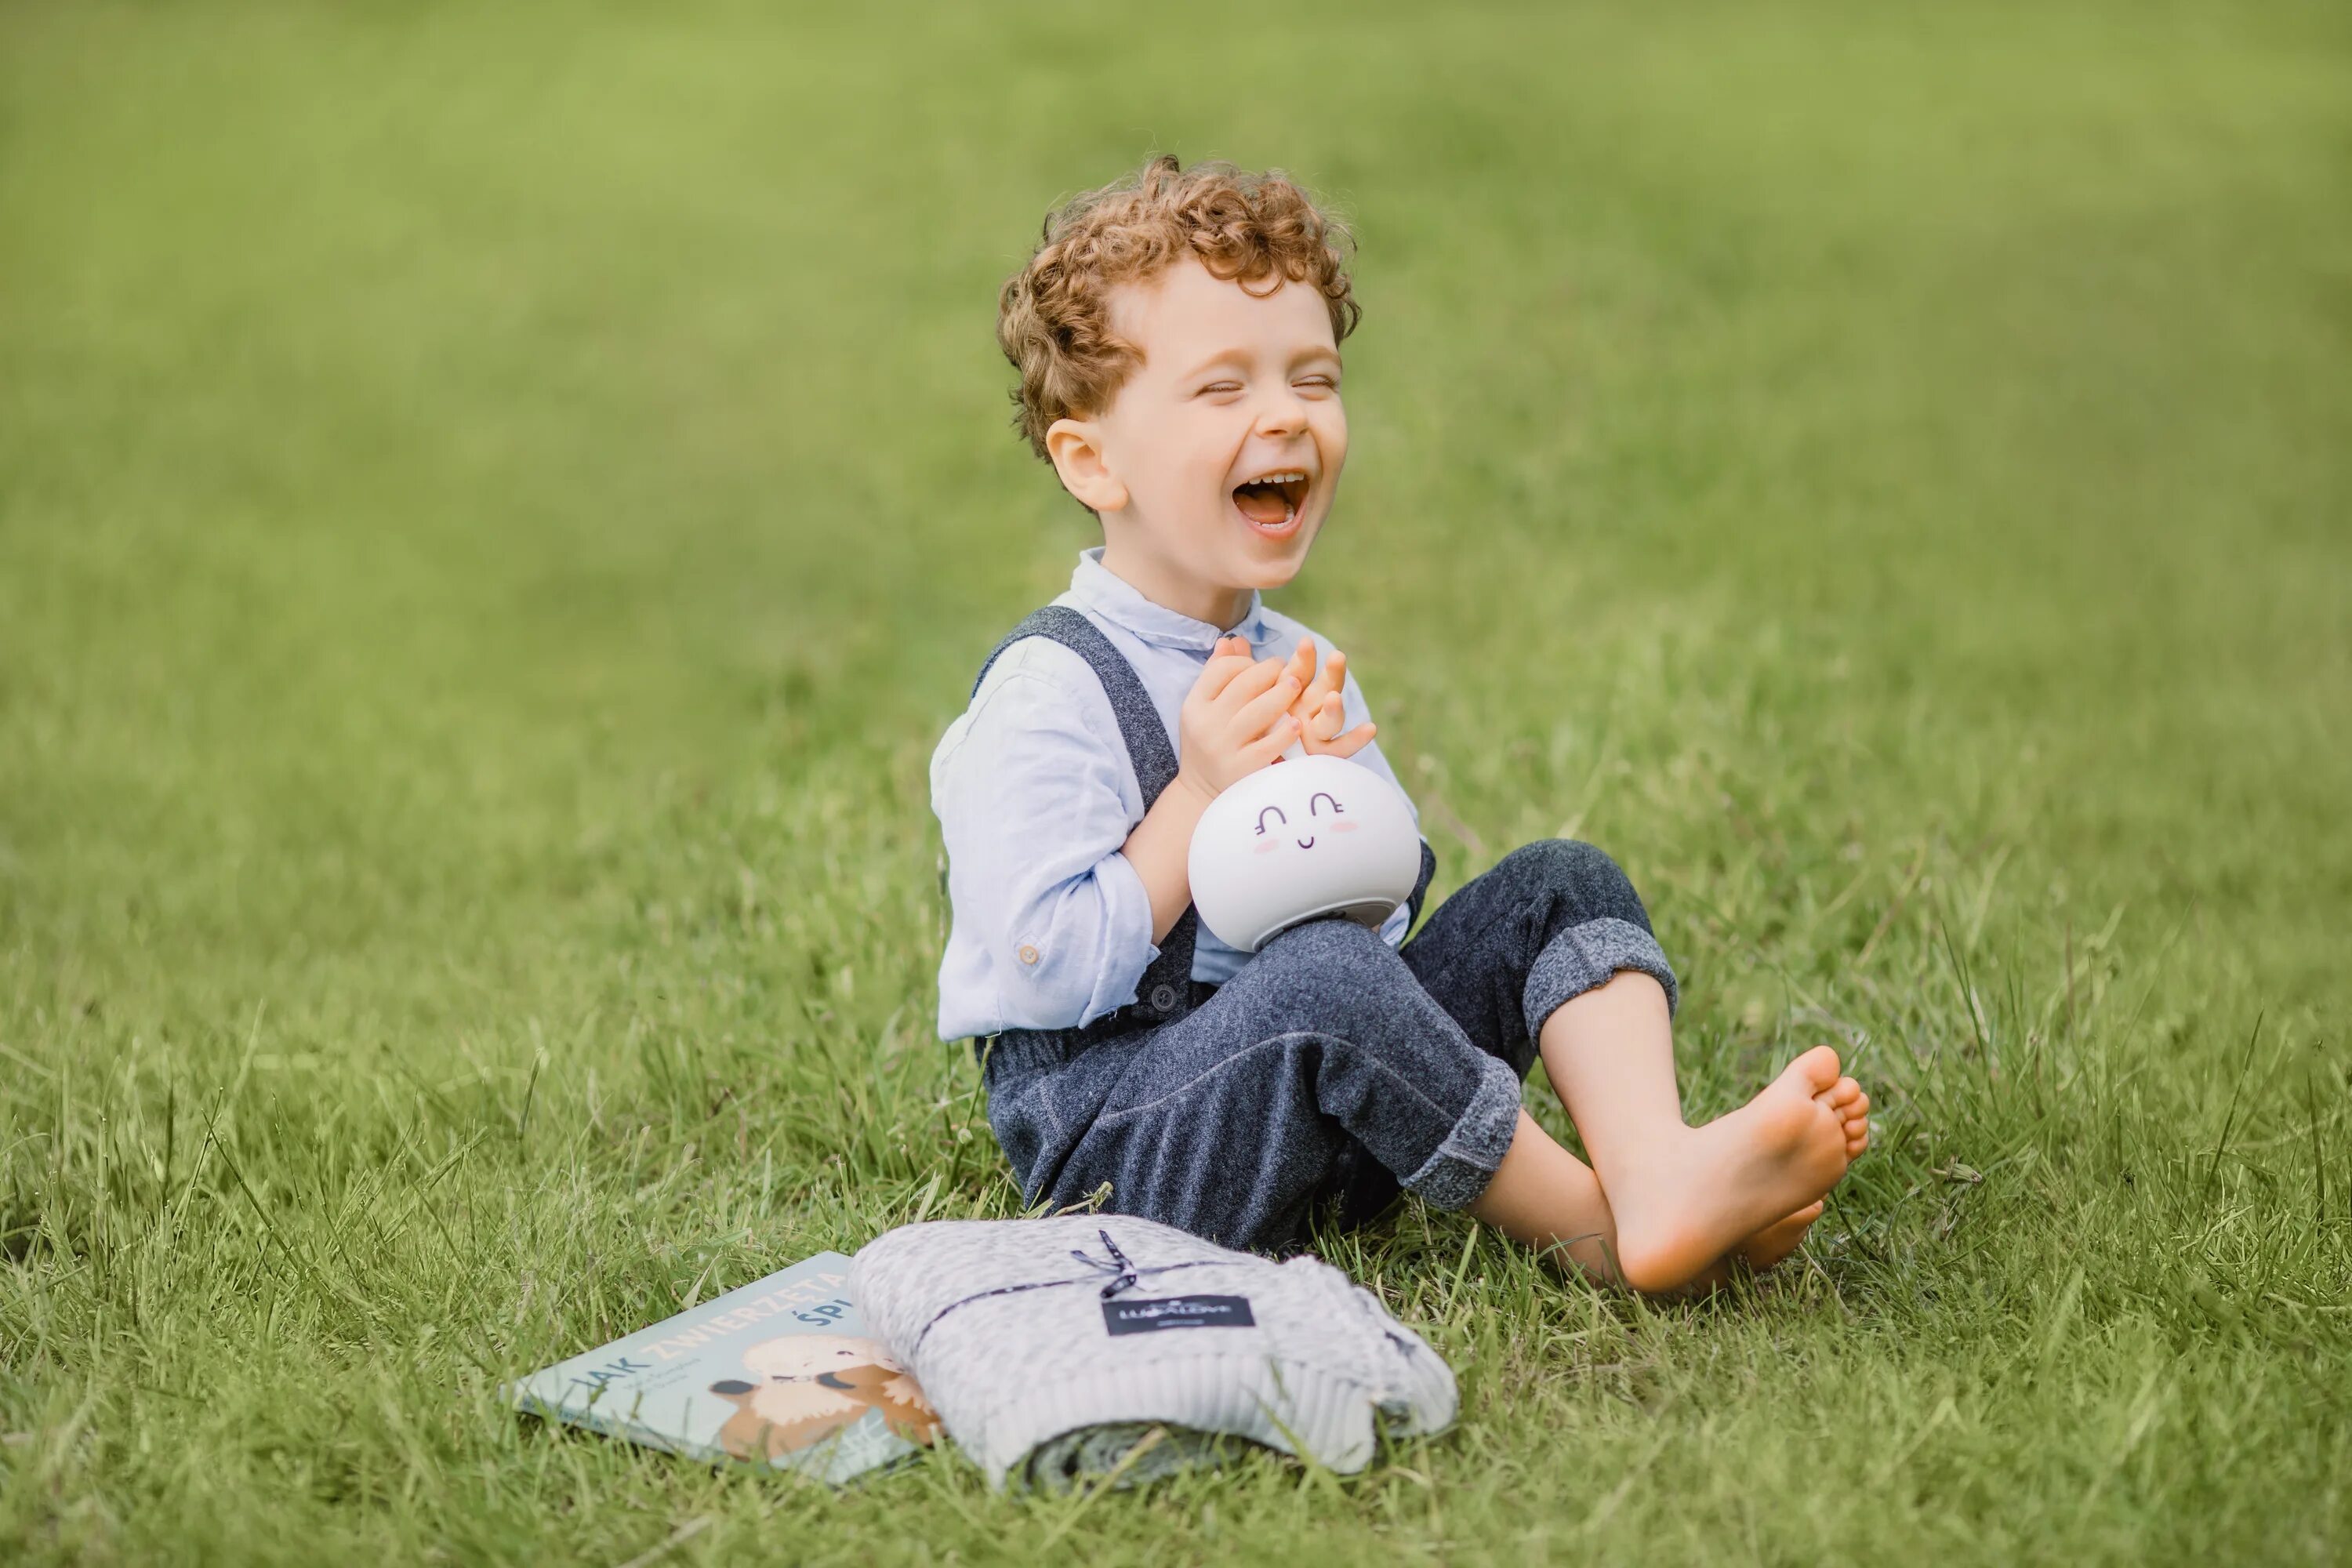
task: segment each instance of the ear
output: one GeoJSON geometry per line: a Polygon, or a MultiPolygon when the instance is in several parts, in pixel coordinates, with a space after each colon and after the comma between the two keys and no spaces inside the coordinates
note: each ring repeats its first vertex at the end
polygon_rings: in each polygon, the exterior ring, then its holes
{"type": "Polygon", "coordinates": [[[1096,420],[1066,417],[1054,422],[1045,436],[1048,453],[1065,487],[1083,504],[1097,513],[1118,510],[1126,505],[1129,497],[1126,486],[1111,473],[1104,461],[1100,426],[1096,420]]]}

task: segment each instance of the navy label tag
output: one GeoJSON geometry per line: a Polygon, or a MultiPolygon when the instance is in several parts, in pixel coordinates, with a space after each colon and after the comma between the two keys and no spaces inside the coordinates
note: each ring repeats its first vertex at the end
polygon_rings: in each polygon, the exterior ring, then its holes
{"type": "Polygon", "coordinates": [[[1175,1329],[1255,1326],[1248,1300],[1239,1296],[1203,1296],[1105,1300],[1102,1304],[1107,1331],[1114,1336],[1175,1329]]]}

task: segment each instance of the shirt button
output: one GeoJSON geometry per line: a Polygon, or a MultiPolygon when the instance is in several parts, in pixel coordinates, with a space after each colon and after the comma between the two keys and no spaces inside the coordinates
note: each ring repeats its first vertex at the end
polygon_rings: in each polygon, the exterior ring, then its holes
{"type": "Polygon", "coordinates": [[[1017,955],[1021,963],[1026,965],[1034,965],[1039,960],[1039,950],[1033,944],[1024,943],[1018,950],[1017,955]]]}

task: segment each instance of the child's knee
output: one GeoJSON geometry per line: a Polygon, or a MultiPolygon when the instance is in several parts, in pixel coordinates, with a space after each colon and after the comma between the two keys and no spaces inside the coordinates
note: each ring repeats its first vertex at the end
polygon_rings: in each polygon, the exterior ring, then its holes
{"type": "Polygon", "coordinates": [[[1579,921],[1611,917],[1648,928],[1647,913],[1629,877],[1612,858],[1594,845],[1577,840],[1555,837],[1530,841],[1504,858],[1530,879],[1570,902],[1579,921]]]}
{"type": "Polygon", "coordinates": [[[1343,918],[1318,918],[1279,932],[1259,950],[1229,984],[1248,984],[1255,1009],[1275,1032],[1312,1031],[1356,1038],[1376,1035],[1378,1021],[1397,1016],[1402,988],[1419,984],[1396,952],[1372,929],[1343,918]]]}

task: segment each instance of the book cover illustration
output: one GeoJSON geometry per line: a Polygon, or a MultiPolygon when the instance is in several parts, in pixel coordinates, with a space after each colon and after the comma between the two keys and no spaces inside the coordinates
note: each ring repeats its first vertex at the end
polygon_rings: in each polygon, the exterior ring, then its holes
{"type": "Polygon", "coordinates": [[[846,1288],[850,1258],[826,1252],[507,1386],[520,1409],[702,1460],[728,1458],[815,1475],[835,1484],[902,1458],[936,1439],[940,1420],[914,1379],[866,1329],[846,1288]]]}

